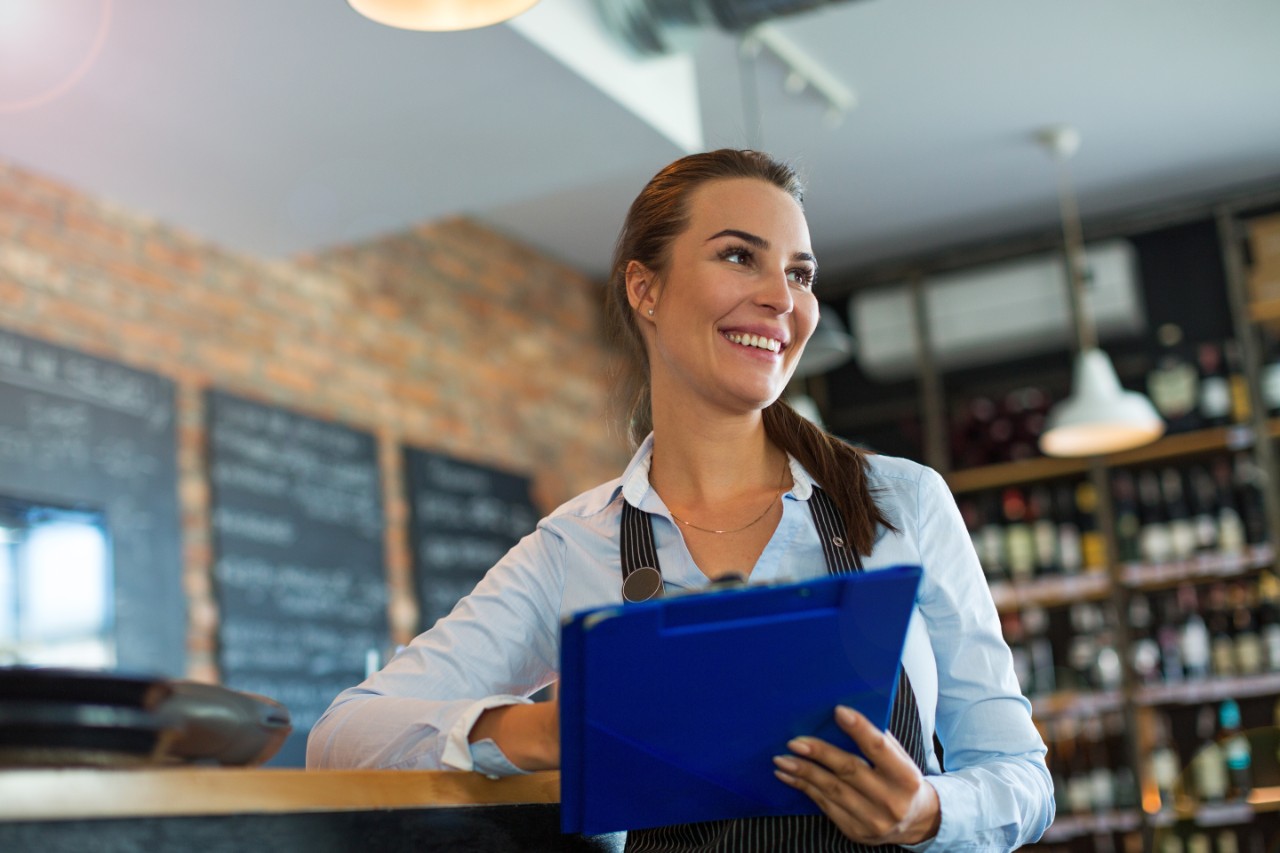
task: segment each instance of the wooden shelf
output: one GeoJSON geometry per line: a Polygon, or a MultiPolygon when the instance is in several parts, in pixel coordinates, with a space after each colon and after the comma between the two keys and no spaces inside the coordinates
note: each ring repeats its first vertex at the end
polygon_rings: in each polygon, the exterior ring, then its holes
{"type": "Polygon", "coordinates": [[[1265,568],[1274,564],[1275,558],[1273,549],[1268,543],[1249,547],[1245,552],[1238,554],[1213,554],[1203,555],[1187,560],[1156,564],[1127,564],[1121,568],[1121,581],[1125,586],[1137,589],[1159,589],[1186,582],[1203,581],[1236,577],[1257,569],[1265,568]]]}
{"type": "Polygon", "coordinates": [[[1140,811],[1134,810],[1125,810],[1086,814],[1059,814],[1044,835],[1039,843],[1049,843],[1066,841],[1078,837],[1119,832],[1131,832],[1140,829],[1142,820],[1140,811]]]}
{"type": "Polygon", "coordinates": [[[1265,323],[1280,320],[1280,299],[1269,299],[1251,302],[1248,306],[1248,312],[1251,320],[1256,323],[1265,323]]]}
{"type": "MultiPolygon", "coordinates": [[[[1101,457],[1106,467],[1120,467],[1145,464],[1216,452],[1247,448],[1254,443],[1253,430],[1245,424],[1226,427],[1218,427],[1167,436],[1147,446],[1101,457]]],[[[1090,459],[1039,458],[954,471],[945,478],[954,494],[973,492],[1060,478],[1085,475],[1089,471],[1090,459]]],[[[1272,437],[1280,436],[1280,419],[1269,422],[1272,437]]]]}
{"type": "Polygon", "coordinates": [[[1112,589],[1106,571],[1092,571],[1074,575],[1057,575],[1026,581],[995,581],[990,584],[992,597],[999,611],[1008,612],[1030,606],[1047,607],[1059,606],[1085,600],[1098,600],[1107,597],[1112,589]]]}
{"type": "Polygon", "coordinates": [[[1256,675],[1225,678],[1213,678],[1176,684],[1149,685],[1137,689],[1134,697],[1136,704],[1144,706],[1169,705],[1190,705],[1221,701],[1229,698],[1240,699],[1271,695],[1280,695],[1280,671],[1256,675]]]}
{"type": "Polygon", "coordinates": [[[1123,697],[1118,691],[1098,692],[1087,692],[1066,691],[1031,698],[1034,717],[1039,720],[1068,717],[1091,717],[1105,712],[1118,710],[1122,707],[1123,697]]]}

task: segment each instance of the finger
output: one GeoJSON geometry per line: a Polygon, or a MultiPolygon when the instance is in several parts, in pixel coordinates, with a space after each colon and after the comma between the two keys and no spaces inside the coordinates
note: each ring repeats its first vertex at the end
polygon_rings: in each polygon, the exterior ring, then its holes
{"type": "Polygon", "coordinates": [[[873,769],[867,760],[860,756],[818,738],[803,735],[788,742],[787,747],[791,752],[824,767],[836,775],[847,780],[851,780],[873,769]]]}
{"type": "Polygon", "coordinates": [[[878,730],[863,714],[845,706],[838,706],[835,713],[837,724],[852,738],[868,761],[875,767],[880,777],[890,784],[913,783],[920,774],[920,770],[891,732],[878,730]]]}
{"type": "Polygon", "coordinates": [[[824,767],[793,756],[778,756],[773,760],[776,766],[775,775],[783,782],[805,794],[846,834],[857,839],[868,840],[871,828],[866,817],[875,807],[869,799],[855,788],[846,784],[824,767]]]}

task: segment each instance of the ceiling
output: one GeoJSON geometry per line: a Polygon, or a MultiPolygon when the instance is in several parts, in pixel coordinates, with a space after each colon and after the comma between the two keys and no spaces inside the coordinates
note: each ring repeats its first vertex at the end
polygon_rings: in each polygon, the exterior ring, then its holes
{"type": "MultiPolygon", "coordinates": [[[[684,152],[652,110],[695,103],[704,147],[760,145],[799,166],[809,185],[806,209],[825,278],[890,258],[1052,226],[1057,216],[1055,167],[1031,138],[1045,124],[1070,122],[1084,141],[1071,166],[1083,214],[1090,217],[1280,180],[1280,4],[1273,0],[859,0],[777,20],[771,25],[857,94],[858,105],[833,127],[812,90],[788,94],[783,64],[766,51],[751,69],[759,99],[759,133],[748,133],[736,37],[707,29],[690,42],[692,91],[649,90],[646,119],[609,85],[610,67],[647,65],[623,54],[597,63],[582,32],[545,16],[541,33],[511,24],[451,34],[398,31],[370,22],[338,0],[0,0],[0,157],[241,253],[274,259],[357,241],[450,215],[473,216],[599,278],[629,200],[655,170],[684,152]]],[[[586,0],[546,0],[527,15],[578,16],[599,31],[586,0]]]]}

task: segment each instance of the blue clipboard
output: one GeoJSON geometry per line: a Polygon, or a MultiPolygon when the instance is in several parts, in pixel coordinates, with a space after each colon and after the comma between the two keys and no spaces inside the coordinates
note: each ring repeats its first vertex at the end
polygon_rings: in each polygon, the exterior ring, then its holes
{"type": "Polygon", "coordinates": [[[859,710],[882,729],[888,724],[907,629],[922,571],[917,565],[829,576],[801,583],[740,587],[601,608],[575,614],[562,625],[560,700],[562,831],[592,834],[717,819],[819,813],[812,800],[775,779],[772,760],[793,737],[809,733],[851,750],[854,744],[836,725],[832,713],[839,703],[859,710]]]}

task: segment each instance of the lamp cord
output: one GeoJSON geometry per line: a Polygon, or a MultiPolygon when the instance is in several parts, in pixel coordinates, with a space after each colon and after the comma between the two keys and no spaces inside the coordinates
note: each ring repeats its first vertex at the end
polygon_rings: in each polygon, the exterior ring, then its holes
{"type": "Polygon", "coordinates": [[[1084,250],[1082,226],[1066,159],[1059,159],[1059,203],[1068,281],[1069,303],[1078,352],[1097,348],[1097,333],[1086,300],[1086,260],[1084,250]]]}

